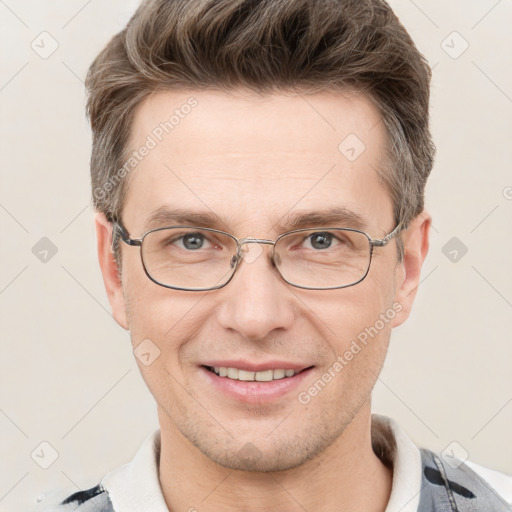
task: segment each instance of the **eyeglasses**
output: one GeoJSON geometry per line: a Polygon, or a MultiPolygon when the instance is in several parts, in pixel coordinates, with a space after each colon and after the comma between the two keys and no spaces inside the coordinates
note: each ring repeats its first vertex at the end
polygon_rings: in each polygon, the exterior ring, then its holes
{"type": "Polygon", "coordinates": [[[113,246],[118,241],[118,234],[127,245],[140,247],[143,268],[149,279],[160,286],[183,291],[204,291],[222,288],[232,279],[243,258],[250,263],[253,258],[243,247],[248,243],[273,245],[270,259],[279,276],[287,283],[295,287],[314,290],[325,290],[349,287],[361,282],[369,272],[374,247],[385,247],[404,227],[400,224],[382,239],[373,239],[363,231],[349,228],[328,228],[300,229],[281,234],[275,241],[264,239],[248,238],[238,239],[233,235],[216,229],[188,226],[164,227],[150,230],[138,239],[132,239],[120,222],[114,222],[113,246]]]}

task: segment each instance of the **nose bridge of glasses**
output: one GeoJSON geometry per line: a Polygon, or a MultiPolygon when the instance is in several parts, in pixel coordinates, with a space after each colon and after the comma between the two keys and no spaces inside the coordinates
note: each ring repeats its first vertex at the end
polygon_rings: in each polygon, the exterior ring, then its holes
{"type": "Polygon", "coordinates": [[[246,238],[239,239],[238,242],[239,247],[241,247],[246,244],[253,243],[275,245],[275,241],[267,239],[263,239],[248,237],[244,237],[246,238]]]}
{"type": "Polygon", "coordinates": [[[239,263],[242,259],[247,262],[250,263],[254,262],[263,252],[261,245],[275,245],[275,241],[266,239],[262,239],[249,237],[246,237],[238,240],[237,263],[239,263]],[[258,248],[255,247],[252,251],[249,251],[247,244],[257,244],[258,248]]]}

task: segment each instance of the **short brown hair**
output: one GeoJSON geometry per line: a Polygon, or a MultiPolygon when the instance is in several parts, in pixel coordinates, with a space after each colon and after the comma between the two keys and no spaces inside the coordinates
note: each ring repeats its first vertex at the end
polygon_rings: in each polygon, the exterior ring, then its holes
{"type": "Polygon", "coordinates": [[[213,88],[227,90],[242,87],[264,94],[285,89],[312,92],[327,90],[357,89],[368,95],[378,107],[389,136],[387,170],[381,174],[393,201],[396,222],[407,223],[423,210],[425,184],[433,164],[434,149],[429,130],[429,93],[431,73],[429,66],[387,3],[382,0],[145,0],[123,31],[114,36],[90,67],[86,82],[88,97],[87,109],[93,132],[91,171],[94,206],[111,220],[119,218],[122,211],[126,185],[125,173],[119,173],[125,163],[135,108],[147,97],[160,90],[213,88]]]}

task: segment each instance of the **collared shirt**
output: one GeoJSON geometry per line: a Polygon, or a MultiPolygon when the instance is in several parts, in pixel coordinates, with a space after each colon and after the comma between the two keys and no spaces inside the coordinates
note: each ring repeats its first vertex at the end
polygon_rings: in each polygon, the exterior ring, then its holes
{"type": "MultiPolygon", "coordinates": [[[[393,420],[384,416],[373,414],[372,419],[372,443],[374,451],[382,461],[393,467],[393,480],[391,493],[386,512],[483,511],[512,512],[512,477],[469,463],[453,459],[447,463],[430,451],[419,449],[393,420]]],[[[69,496],[61,505],[47,509],[46,512],[128,512],[169,512],[165,502],[159,480],[160,429],[148,436],[132,461],[107,474],[96,487],[69,496]]]]}

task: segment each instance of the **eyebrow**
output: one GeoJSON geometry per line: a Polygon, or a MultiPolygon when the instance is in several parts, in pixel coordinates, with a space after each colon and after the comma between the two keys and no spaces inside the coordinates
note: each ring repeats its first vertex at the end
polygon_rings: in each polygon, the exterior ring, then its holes
{"type": "Polygon", "coordinates": [[[153,211],[145,222],[144,231],[150,230],[156,228],[177,225],[182,225],[215,228],[220,229],[220,227],[226,228],[226,223],[222,222],[220,218],[212,212],[196,212],[184,209],[175,209],[171,210],[164,206],[153,211]]]}
{"type": "Polygon", "coordinates": [[[295,212],[287,214],[284,218],[273,226],[281,230],[291,230],[312,227],[335,227],[345,227],[357,229],[362,229],[367,227],[368,223],[363,216],[358,213],[343,207],[333,207],[335,208],[326,209],[310,212],[295,212]]]}
{"type": "MultiPolygon", "coordinates": [[[[368,227],[368,222],[358,213],[343,207],[332,208],[315,211],[290,212],[272,226],[280,233],[297,229],[312,227],[345,227],[362,230],[368,227]]],[[[203,227],[229,231],[228,223],[223,221],[214,213],[210,211],[199,212],[183,209],[173,209],[163,206],[153,211],[145,222],[144,231],[162,227],[181,225],[203,227]]]]}

